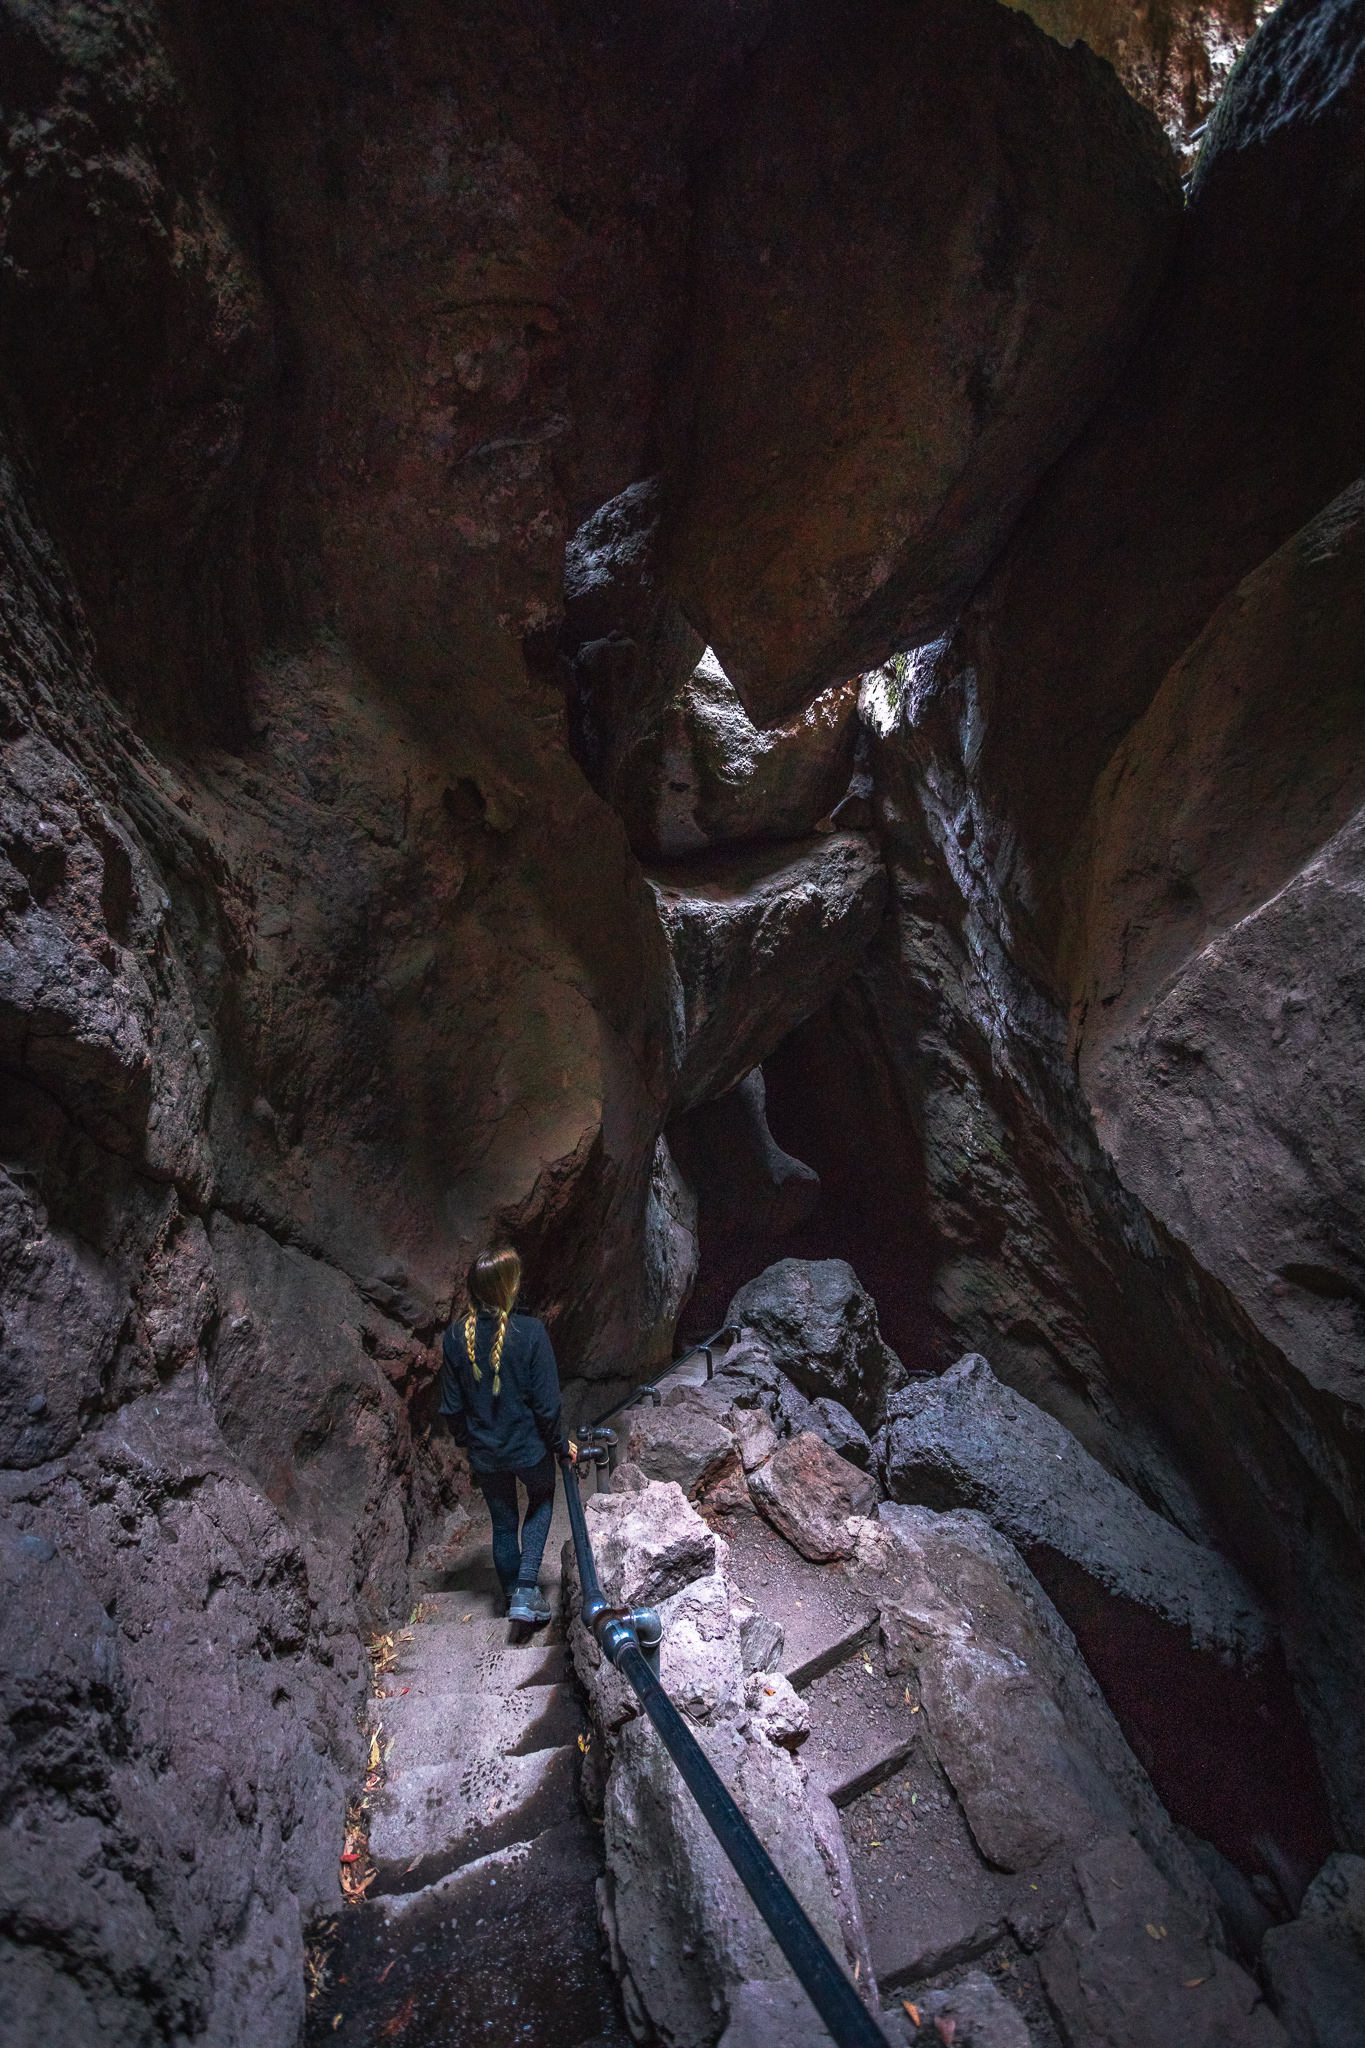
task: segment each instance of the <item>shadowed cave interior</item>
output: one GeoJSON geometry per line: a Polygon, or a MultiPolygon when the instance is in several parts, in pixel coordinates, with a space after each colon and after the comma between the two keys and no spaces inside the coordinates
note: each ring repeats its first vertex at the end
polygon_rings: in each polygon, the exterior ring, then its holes
{"type": "Polygon", "coordinates": [[[510,1242],[558,1357],[567,1426],[615,1430],[614,1460],[578,1468],[605,1598],[662,1615],[661,1681],[893,2048],[1365,2048],[1365,1098],[1365,577],[1365,3],[1256,0],[644,0],[633,8],[438,0],[0,0],[0,1829],[0,1980],[15,2048],[295,2048],[324,2040],[415,2048],[817,2048],[829,2039],[622,1679],[583,1622],[562,1486],[541,1573],[548,1626],[508,1621],[482,1491],[438,1415],[441,1345],[477,1253],[510,1242]]]}

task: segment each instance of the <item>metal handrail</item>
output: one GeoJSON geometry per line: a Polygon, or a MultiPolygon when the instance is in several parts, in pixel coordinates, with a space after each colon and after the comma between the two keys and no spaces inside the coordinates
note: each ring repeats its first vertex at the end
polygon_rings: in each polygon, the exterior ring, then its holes
{"type": "MultiPolygon", "coordinates": [[[[707,1379],[711,1378],[714,1370],[713,1349],[724,1336],[731,1335],[739,1336],[739,1325],[726,1323],[704,1339],[691,1346],[676,1359],[671,1362],[670,1371],[697,1354],[705,1355],[707,1362],[707,1379]]],[[[631,1405],[642,1392],[654,1392],[658,1406],[657,1389],[643,1386],[635,1388],[620,1401],[597,1417],[592,1423],[583,1425],[580,1434],[587,1436],[631,1405]]]]}
{"type": "Polygon", "coordinates": [[[656,1669],[661,1626],[653,1609],[616,1609],[605,1600],[598,1577],[573,1459],[562,1455],[565,1492],[578,1567],[581,1593],[580,1614],[611,1664],[628,1680],[721,1846],[838,2048],[887,2048],[886,2037],[800,1905],[661,1684],[656,1669]]]}

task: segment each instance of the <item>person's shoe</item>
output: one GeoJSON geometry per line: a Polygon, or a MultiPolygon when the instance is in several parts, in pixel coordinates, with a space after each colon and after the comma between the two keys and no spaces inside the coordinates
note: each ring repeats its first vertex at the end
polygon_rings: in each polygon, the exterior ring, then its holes
{"type": "Polygon", "coordinates": [[[551,1613],[539,1590],[538,1585],[526,1585],[518,1584],[511,1597],[508,1610],[508,1619],[537,1627],[544,1625],[550,1621],[551,1613]]]}

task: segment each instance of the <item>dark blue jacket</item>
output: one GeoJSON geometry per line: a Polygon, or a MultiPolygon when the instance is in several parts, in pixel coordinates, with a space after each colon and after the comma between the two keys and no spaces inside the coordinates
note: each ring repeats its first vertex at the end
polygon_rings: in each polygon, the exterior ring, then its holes
{"type": "Polygon", "coordinates": [[[467,1447],[474,1472],[504,1471],[537,1465],[562,1435],[560,1390],[556,1362],[547,1333],[539,1320],[518,1308],[509,1317],[500,1364],[500,1393],[494,1399],[491,1354],[497,1326],[496,1312],[479,1310],[474,1344],[481,1377],[475,1380],[467,1351],[463,1318],[451,1325],[444,1335],[439,1412],[448,1417],[455,1441],[467,1447]]]}

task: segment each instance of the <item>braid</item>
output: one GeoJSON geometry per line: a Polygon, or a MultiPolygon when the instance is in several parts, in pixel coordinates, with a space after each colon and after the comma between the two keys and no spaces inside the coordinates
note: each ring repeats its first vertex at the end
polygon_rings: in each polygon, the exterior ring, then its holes
{"type": "Polygon", "coordinates": [[[476,1360],[476,1309],[471,1299],[469,1310],[465,1321],[464,1332],[466,1347],[475,1380],[479,1380],[481,1376],[476,1360]]]}
{"type": "Polygon", "coordinates": [[[509,1311],[504,1308],[498,1311],[498,1326],[492,1350],[491,1358],[493,1373],[493,1391],[495,1398],[499,1395],[500,1389],[499,1371],[502,1352],[508,1323],[509,1311]]]}

